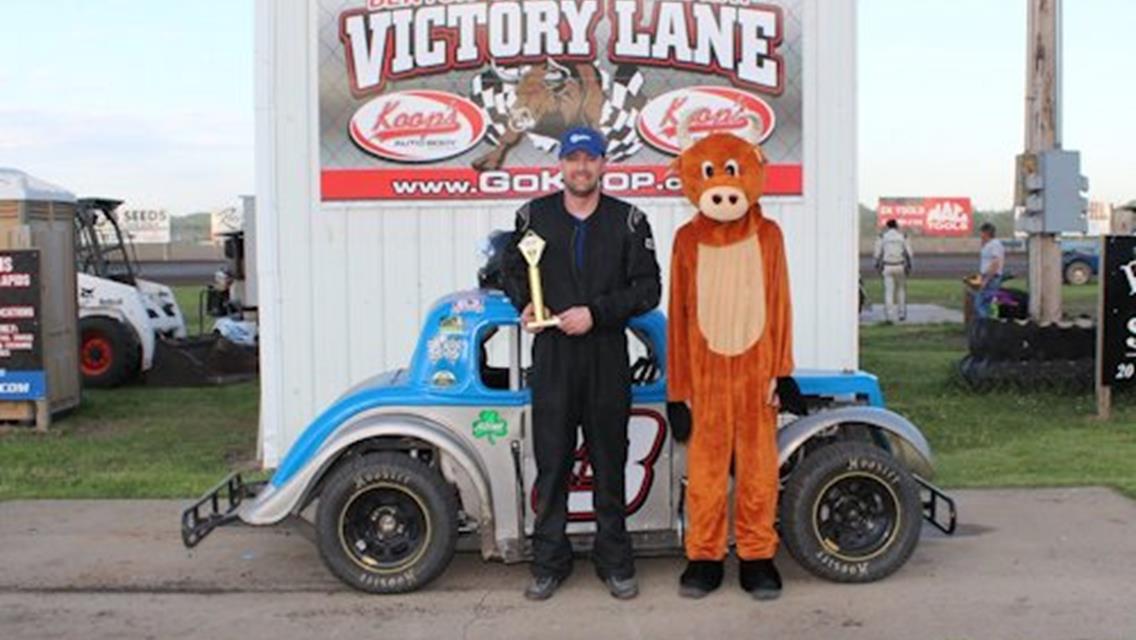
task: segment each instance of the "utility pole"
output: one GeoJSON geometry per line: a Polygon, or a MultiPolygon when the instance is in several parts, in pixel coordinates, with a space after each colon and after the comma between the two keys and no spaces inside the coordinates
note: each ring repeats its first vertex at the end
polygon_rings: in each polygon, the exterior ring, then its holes
{"type": "MultiPolygon", "coordinates": [[[[1038,153],[1061,147],[1061,16],[1062,0],[1028,0],[1027,78],[1025,132],[1025,154],[1019,162],[1019,174],[1038,171],[1036,159],[1038,153]]],[[[1062,257],[1057,235],[1043,225],[1041,232],[1031,229],[1028,244],[1029,262],[1030,316],[1039,323],[1050,323],[1059,320],[1062,315],[1061,287],[1062,283],[1062,257]]]]}

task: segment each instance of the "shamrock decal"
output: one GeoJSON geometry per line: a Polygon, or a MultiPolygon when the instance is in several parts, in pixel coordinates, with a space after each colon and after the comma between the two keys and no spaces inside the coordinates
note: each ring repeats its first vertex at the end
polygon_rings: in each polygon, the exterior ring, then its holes
{"type": "Polygon", "coordinates": [[[488,440],[491,445],[495,444],[497,438],[504,438],[508,432],[508,426],[506,421],[502,419],[497,411],[493,410],[485,410],[480,412],[478,420],[473,423],[473,437],[480,439],[484,438],[488,440]]]}

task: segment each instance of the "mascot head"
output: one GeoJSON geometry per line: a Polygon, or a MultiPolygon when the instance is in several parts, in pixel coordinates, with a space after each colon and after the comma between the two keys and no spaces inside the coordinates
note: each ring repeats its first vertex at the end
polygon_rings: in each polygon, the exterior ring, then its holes
{"type": "Polygon", "coordinates": [[[750,116],[749,125],[742,137],[726,133],[713,133],[693,143],[690,132],[691,118],[689,114],[678,124],[678,139],[683,151],[673,164],[673,169],[681,179],[684,194],[705,216],[720,222],[730,222],[742,218],[763,193],[766,162],[758,143],[763,126],[756,117],[750,116]]]}

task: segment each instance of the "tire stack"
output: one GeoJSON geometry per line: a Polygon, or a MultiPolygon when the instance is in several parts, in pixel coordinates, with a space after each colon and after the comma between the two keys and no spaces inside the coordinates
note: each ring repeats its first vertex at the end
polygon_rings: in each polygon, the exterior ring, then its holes
{"type": "Polygon", "coordinates": [[[1092,320],[1081,318],[1073,321],[1040,325],[1030,320],[976,319],[970,324],[968,339],[969,353],[959,364],[959,372],[966,385],[977,392],[1002,389],[1032,390],[1079,393],[1093,389],[1096,328],[1092,320]]]}

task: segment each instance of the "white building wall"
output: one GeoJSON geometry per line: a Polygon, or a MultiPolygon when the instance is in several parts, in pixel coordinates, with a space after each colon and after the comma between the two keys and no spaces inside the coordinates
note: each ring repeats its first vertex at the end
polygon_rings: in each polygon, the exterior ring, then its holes
{"type": "MultiPolygon", "coordinates": [[[[260,456],[264,466],[275,467],[308,422],[350,385],[376,372],[407,364],[422,321],[433,300],[450,291],[475,286],[481,240],[494,228],[511,228],[518,201],[430,203],[321,204],[319,194],[317,10],[315,2],[256,0],[257,237],[261,331],[261,401],[260,456]]],[[[798,367],[855,368],[857,360],[855,1],[806,0],[804,27],[804,197],[763,200],[764,211],[781,223],[787,241],[794,309],[795,351],[798,367]]],[[[673,200],[636,200],[648,214],[656,238],[661,265],[666,275],[674,231],[693,213],[691,204],[673,200]]]]}

